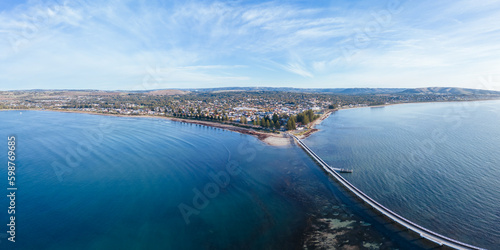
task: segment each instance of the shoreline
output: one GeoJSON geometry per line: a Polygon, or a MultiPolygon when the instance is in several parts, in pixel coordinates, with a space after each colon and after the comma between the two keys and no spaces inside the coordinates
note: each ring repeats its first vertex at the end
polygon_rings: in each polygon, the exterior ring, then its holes
{"type": "Polygon", "coordinates": [[[316,126],[320,124],[332,114],[340,109],[330,109],[328,110],[318,118],[312,122],[307,126],[308,128],[309,129],[302,134],[298,135],[295,135],[300,139],[304,139],[317,132],[321,130],[315,128],[316,126]]]}
{"type": "MultiPolygon", "coordinates": [[[[39,111],[67,112],[68,113],[79,113],[96,115],[100,115],[122,117],[134,117],[157,118],[170,120],[174,121],[200,125],[222,129],[243,134],[250,135],[271,146],[285,146],[290,145],[294,142],[287,136],[288,132],[280,132],[280,134],[258,131],[251,128],[240,127],[229,124],[201,120],[197,120],[173,117],[149,115],[133,115],[111,114],[84,111],[60,110],[52,110],[47,109],[39,111]]],[[[305,133],[296,136],[303,140],[318,131],[319,129],[314,128],[338,109],[332,109],[334,110],[329,110],[323,114],[317,119],[308,125],[308,129],[305,133]]]]}
{"type": "Polygon", "coordinates": [[[287,146],[292,143],[290,138],[284,133],[276,134],[272,133],[262,132],[249,128],[240,127],[229,124],[199,120],[186,119],[182,118],[171,117],[150,115],[134,115],[112,114],[101,113],[85,111],[71,110],[64,110],[42,109],[2,109],[1,111],[46,111],[68,113],[75,113],[95,115],[110,116],[118,117],[139,118],[149,118],[164,119],[179,122],[201,125],[205,126],[210,127],[218,128],[230,131],[253,136],[270,146],[287,146]]]}
{"type": "Polygon", "coordinates": [[[293,143],[291,139],[287,135],[289,132],[295,135],[300,139],[304,139],[321,130],[315,128],[315,126],[319,125],[333,113],[338,111],[362,108],[382,108],[388,106],[407,104],[430,103],[441,103],[446,102],[451,103],[466,102],[487,101],[500,100],[500,99],[487,99],[485,100],[455,101],[414,102],[395,103],[372,106],[353,107],[330,109],[308,125],[308,130],[302,133],[293,133],[294,131],[277,134],[258,131],[250,128],[239,127],[234,125],[200,120],[196,120],[164,116],[146,115],[135,115],[113,114],[100,113],[87,111],[69,110],[39,109],[0,109],[0,111],[47,111],[69,113],[78,113],[96,115],[122,117],[156,118],[201,125],[205,126],[218,128],[230,131],[253,136],[270,146],[287,146],[293,143]]]}
{"type": "Polygon", "coordinates": [[[351,107],[336,109],[337,111],[361,108],[382,108],[388,106],[398,105],[413,104],[422,104],[441,103],[464,103],[475,102],[494,101],[499,101],[500,99],[500,98],[496,99],[496,98],[492,99],[488,99],[470,100],[465,100],[445,101],[431,101],[413,102],[409,102],[393,103],[376,105],[372,106],[352,107],[351,107]]]}

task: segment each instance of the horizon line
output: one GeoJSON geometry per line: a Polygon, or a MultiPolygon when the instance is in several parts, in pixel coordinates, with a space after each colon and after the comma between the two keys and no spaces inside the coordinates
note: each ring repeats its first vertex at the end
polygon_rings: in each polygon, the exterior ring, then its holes
{"type": "Polygon", "coordinates": [[[239,86],[230,86],[226,87],[217,87],[195,88],[167,88],[153,89],[135,90],[115,89],[111,90],[99,89],[81,89],[77,88],[71,89],[63,89],[65,88],[57,89],[50,88],[44,89],[45,88],[23,89],[18,89],[0,90],[1,91],[9,92],[10,91],[92,91],[115,92],[146,92],[164,90],[195,90],[218,89],[242,89],[246,88],[261,89],[267,88],[282,89],[291,89],[304,90],[311,89],[315,90],[340,89],[402,89],[406,90],[411,89],[436,88],[449,88],[462,89],[479,90],[499,92],[498,90],[485,89],[475,88],[453,87],[450,86],[446,87],[433,86],[421,87],[341,87],[325,88],[311,87],[307,88],[295,87],[283,87],[261,86],[247,86],[243,87],[239,86]]]}

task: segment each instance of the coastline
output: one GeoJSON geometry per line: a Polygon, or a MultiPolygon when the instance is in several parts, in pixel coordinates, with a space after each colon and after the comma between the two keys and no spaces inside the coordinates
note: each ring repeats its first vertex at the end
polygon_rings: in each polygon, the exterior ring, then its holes
{"type": "Polygon", "coordinates": [[[302,134],[296,135],[299,139],[304,139],[317,132],[321,130],[315,128],[315,126],[319,125],[333,113],[339,110],[337,109],[330,109],[323,114],[317,119],[312,122],[307,126],[308,128],[309,129],[302,134]]]}
{"type": "MultiPolygon", "coordinates": [[[[310,224],[315,226],[307,230],[308,234],[307,235],[306,242],[311,244],[315,244],[326,243],[323,245],[333,245],[332,241],[325,242],[322,240],[328,237],[327,239],[335,239],[335,236],[343,235],[338,232],[342,233],[343,228],[333,228],[338,225],[342,222],[340,222],[325,216],[325,218],[321,217],[314,219],[310,224]]],[[[76,111],[65,111],[71,113],[85,113],[101,115],[117,116],[128,117],[138,117],[159,118],[163,118],[169,120],[176,120],[180,122],[195,123],[199,120],[188,120],[177,118],[147,115],[135,116],[127,115],[101,114],[92,112],[76,111]]],[[[309,124],[311,128],[313,128],[327,118],[332,113],[338,110],[331,110],[330,114],[322,116],[313,122],[309,124]]],[[[344,109],[369,108],[383,108],[387,106],[397,105],[395,104],[390,104],[388,105],[384,105],[364,107],[356,107],[346,108],[344,109]]],[[[211,128],[213,124],[220,124],[218,123],[210,122],[206,121],[211,125],[203,124],[201,125],[207,126],[211,126],[211,128]]],[[[46,110],[48,111],[61,112],[66,112],[62,110],[59,111],[55,110],[46,110]]],[[[403,104],[415,104],[413,103],[400,103],[403,104]]],[[[238,128],[231,125],[227,125],[231,127],[238,128]]],[[[345,231],[346,230],[351,228],[345,227],[345,231]]],[[[225,128],[221,128],[224,129],[229,130],[231,129],[225,128]]],[[[18,111],[24,111],[22,110],[15,110],[18,111]]],[[[236,131],[234,131],[240,133],[242,132],[236,131]]],[[[259,136],[253,135],[257,137],[259,136]]]]}
{"type": "Polygon", "coordinates": [[[68,110],[39,109],[38,109],[2,109],[1,111],[47,111],[69,113],[76,113],[107,116],[141,118],[156,118],[169,120],[179,122],[189,123],[222,129],[239,133],[253,136],[270,146],[287,146],[292,143],[291,139],[284,133],[277,134],[271,133],[262,132],[248,128],[234,126],[234,125],[207,121],[186,119],[181,118],[161,116],[149,115],[133,115],[113,114],[109,114],[93,112],[86,111],[68,110]]]}
{"type": "MultiPolygon", "coordinates": [[[[286,135],[289,133],[282,133],[278,134],[272,133],[262,132],[249,128],[240,127],[229,124],[199,120],[196,120],[180,118],[163,116],[145,115],[132,115],[112,114],[108,114],[84,111],[60,110],[43,110],[46,111],[62,112],[73,113],[80,113],[97,115],[101,115],[123,117],[134,117],[157,118],[165,119],[174,121],[178,122],[182,122],[218,128],[239,133],[253,136],[257,138],[263,142],[271,146],[287,146],[293,143],[293,140],[286,135]]],[[[334,110],[329,110],[323,114],[317,119],[308,125],[308,129],[305,133],[296,136],[301,139],[306,138],[314,133],[320,131],[314,127],[322,123],[321,122],[330,116],[334,112],[338,109],[332,109],[334,110]]]]}
{"type": "MultiPolygon", "coordinates": [[[[164,119],[178,122],[182,122],[218,128],[230,131],[253,136],[270,146],[280,147],[290,145],[294,143],[292,139],[286,135],[291,132],[300,139],[304,139],[320,130],[314,127],[320,124],[334,112],[345,109],[364,108],[366,107],[351,107],[353,108],[331,109],[328,110],[317,119],[310,123],[307,127],[309,129],[301,133],[296,133],[298,130],[278,134],[262,132],[249,128],[240,127],[229,124],[199,120],[196,120],[164,116],[146,115],[135,115],[113,114],[100,113],[87,111],[69,110],[39,109],[1,109],[0,111],[10,111],[14,110],[19,111],[28,111],[32,110],[39,111],[47,111],[69,113],[76,113],[107,116],[124,117],[154,118],[164,119]]],[[[396,104],[388,104],[392,106],[396,104]]],[[[389,105],[381,105],[385,107],[389,105]]]]}
{"type": "MultiPolygon", "coordinates": [[[[187,119],[172,117],[149,115],[134,115],[112,114],[101,113],[85,111],[71,110],[38,109],[0,109],[0,111],[47,111],[71,113],[77,113],[108,116],[123,117],[132,117],[157,118],[206,126],[218,128],[243,134],[251,135],[270,146],[287,146],[293,143],[291,139],[287,137],[287,133],[291,133],[295,135],[300,139],[304,139],[321,130],[314,128],[320,124],[333,113],[341,110],[345,110],[363,108],[382,108],[388,106],[405,104],[426,103],[440,103],[441,101],[435,101],[433,102],[415,102],[395,103],[372,106],[361,106],[332,109],[330,109],[308,125],[308,130],[301,133],[293,133],[297,130],[278,134],[262,132],[249,128],[238,127],[233,125],[207,121],[187,119]]],[[[489,99],[485,100],[455,101],[442,101],[444,102],[468,102],[485,101],[500,100],[498,99],[489,99]]]]}
{"type": "MultiPolygon", "coordinates": [[[[290,144],[291,140],[283,133],[278,134],[262,132],[254,130],[249,128],[239,127],[229,124],[218,123],[214,122],[198,120],[185,119],[181,118],[167,117],[163,117],[159,116],[162,118],[174,121],[195,124],[212,127],[223,129],[243,134],[250,135],[254,136],[263,142],[271,146],[286,146],[290,144]]],[[[158,116],[148,116],[146,117],[158,118],[158,116]]]]}

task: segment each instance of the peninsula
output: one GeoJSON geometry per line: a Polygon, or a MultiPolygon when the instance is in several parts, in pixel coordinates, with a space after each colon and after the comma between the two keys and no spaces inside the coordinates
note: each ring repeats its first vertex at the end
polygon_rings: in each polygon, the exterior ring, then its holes
{"type": "Polygon", "coordinates": [[[420,102],[461,101],[500,99],[500,92],[474,89],[450,88],[390,89],[377,88],[373,89],[306,89],[284,88],[249,88],[183,89],[136,91],[63,90],[30,90],[0,91],[0,109],[17,110],[46,110],[68,112],[77,112],[104,115],[165,118],[177,121],[215,127],[255,136],[269,145],[279,146],[288,145],[291,141],[284,133],[289,133],[303,139],[318,130],[314,127],[333,112],[340,109],[420,102]]]}

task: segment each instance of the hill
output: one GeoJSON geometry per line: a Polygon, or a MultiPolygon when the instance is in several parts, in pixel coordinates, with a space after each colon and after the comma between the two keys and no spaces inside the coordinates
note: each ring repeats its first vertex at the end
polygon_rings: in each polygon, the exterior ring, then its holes
{"type": "Polygon", "coordinates": [[[478,89],[472,89],[452,87],[437,87],[415,88],[301,88],[279,87],[228,87],[224,88],[210,88],[188,89],[180,89],[184,91],[203,92],[222,93],[220,92],[264,91],[286,92],[305,93],[320,93],[327,94],[350,95],[367,95],[390,94],[424,94],[459,95],[500,95],[499,91],[482,90],[478,89]]]}
{"type": "Polygon", "coordinates": [[[489,95],[494,94],[498,95],[500,92],[496,91],[495,91],[476,89],[459,88],[453,87],[429,87],[427,88],[422,88],[408,89],[401,92],[401,93],[408,94],[430,94],[453,95],[489,95]]]}
{"type": "Polygon", "coordinates": [[[146,93],[146,94],[151,95],[170,96],[171,95],[182,95],[190,93],[188,92],[190,91],[186,91],[175,89],[167,89],[163,90],[155,90],[147,92],[146,93]]]}

